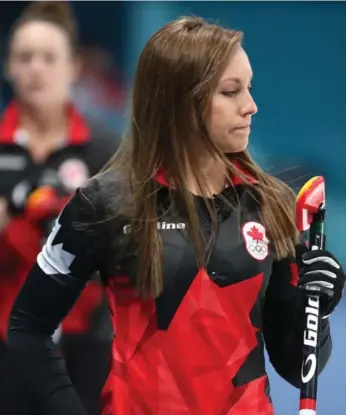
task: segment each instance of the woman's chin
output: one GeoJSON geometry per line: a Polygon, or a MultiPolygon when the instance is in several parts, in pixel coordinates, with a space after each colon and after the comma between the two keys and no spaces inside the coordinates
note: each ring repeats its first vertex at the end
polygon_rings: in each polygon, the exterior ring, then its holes
{"type": "Polygon", "coordinates": [[[230,138],[228,142],[223,145],[222,149],[225,154],[226,153],[237,153],[242,152],[246,150],[249,142],[249,135],[247,135],[243,137],[234,137],[230,138]]]}

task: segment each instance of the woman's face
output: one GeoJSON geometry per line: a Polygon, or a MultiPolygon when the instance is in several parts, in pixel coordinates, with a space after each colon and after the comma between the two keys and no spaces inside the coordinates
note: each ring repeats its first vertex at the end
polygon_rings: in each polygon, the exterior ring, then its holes
{"type": "Polygon", "coordinates": [[[15,31],[10,47],[8,66],[8,74],[13,86],[17,98],[26,104],[34,107],[38,109],[41,108],[54,107],[60,104],[64,104],[69,98],[71,86],[75,78],[76,72],[68,36],[62,29],[52,23],[35,21],[26,23],[21,26],[15,31]]]}
{"type": "Polygon", "coordinates": [[[212,97],[211,108],[210,131],[211,137],[224,153],[240,152],[245,150],[248,144],[252,116],[257,112],[257,107],[251,95],[251,91],[252,69],[248,57],[243,48],[240,47],[233,56],[221,77],[216,89],[212,97]]]}

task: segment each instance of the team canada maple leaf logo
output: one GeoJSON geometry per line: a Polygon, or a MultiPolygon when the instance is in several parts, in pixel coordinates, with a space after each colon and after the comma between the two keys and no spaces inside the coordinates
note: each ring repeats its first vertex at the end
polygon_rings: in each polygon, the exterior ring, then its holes
{"type": "Polygon", "coordinates": [[[248,222],[244,224],[242,231],[243,237],[245,241],[247,251],[251,256],[257,260],[264,260],[268,255],[268,244],[269,242],[266,236],[266,231],[263,225],[259,223],[255,222],[248,222]]]}
{"type": "Polygon", "coordinates": [[[246,233],[251,237],[258,243],[258,242],[263,240],[263,236],[264,236],[262,232],[260,232],[258,228],[255,225],[246,233]]]}

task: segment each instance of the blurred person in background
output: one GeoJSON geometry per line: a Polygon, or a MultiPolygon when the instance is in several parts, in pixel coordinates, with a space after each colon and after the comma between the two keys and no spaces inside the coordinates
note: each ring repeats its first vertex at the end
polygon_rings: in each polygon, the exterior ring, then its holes
{"type": "MultiPolygon", "coordinates": [[[[70,96],[73,84],[78,74],[78,37],[76,25],[68,2],[33,2],[27,7],[16,21],[10,33],[6,66],[6,76],[12,86],[15,97],[3,113],[0,124],[0,412],[9,415],[25,414],[26,408],[15,409],[21,404],[6,351],[5,338],[11,307],[57,216],[77,187],[81,186],[89,177],[97,173],[113,154],[119,143],[119,138],[98,126],[88,123],[71,103],[70,96]]],[[[108,311],[102,287],[95,273],[95,278],[85,288],[82,295],[58,330],[62,336],[60,345],[66,360],[68,370],[90,415],[99,415],[99,395],[108,367],[108,355],[112,334],[108,311]]]]}
{"type": "Polygon", "coordinates": [[[242,34],[195,18],[182,18],[163,26],[147,43],[139,59],[133,86],[131,127],[128,137],[107,168],[79,189],[64,209],[28,277],[12,311],[8,340],[8,346],[22,377],[30,387],[33,396],[40,396],[42,415],[83,415],[87,414],[63,366],[63,361],[51,340],[51,335],[79,296],[84,285],[95,271],[99,270],[106,285],[115,328],[112,365],[103,393],[103,415],[110,415],[236,415],[274,415],[264,356],[264,345],[277,372],[296,388],[300,386],[304,324],[305,291],[317,288],[321,294],[321,329],[319,371],[324,369],[331,351],[331,338],[328,318],[340,301],[346,277],[336,258],[327,251],[309,251],[301,241],[295,222],[295,195],[286,185],[263,171],[252,159],[247,151],[251,121],[258,109],[251,95],[252,70],[248,57],[242,46],[242,34]]]}

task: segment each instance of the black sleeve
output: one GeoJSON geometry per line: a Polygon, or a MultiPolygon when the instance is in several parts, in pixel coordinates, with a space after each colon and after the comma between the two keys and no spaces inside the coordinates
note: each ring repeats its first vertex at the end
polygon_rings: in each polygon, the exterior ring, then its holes
{"type": "Polygon", "coordinates": [[[56,224],[28,277],[13,307],[7,339],[8,349],[20,377],[29,393],[39,408],[38,413],[45,415],[86,415],[86,411],[80,401],[69,377],[59,351],[53,343],[51,336],[72,307],[94,271],[99,269],[101,253],[104,248],[104,238],[95,222],[99,220],[99,210],[95,205],[95,187],[89,184],[87,188],[78,191],[62,212],[56,224]]]}
{"type": "MultiPolygon", "coordinates": [[[[270,281],[267,290],[264,311],[263,330],[263,334],[270,361],[279,375],[295,387],[299,388],[301,383],[301,373],[304,325],[305,321],[304,312],[304,301],[303,292],[297,288],[297,284],[299,271],[299,258],[301,254],[307,248],[303,245],[297,246],[297,259],[288,258],[274,263],[270,281]]],[[[329,323],[328,319],[322,319],[319,355],[319,374],[323,370],[330,356],[332,347],[331,340],[329,323]]]]}

